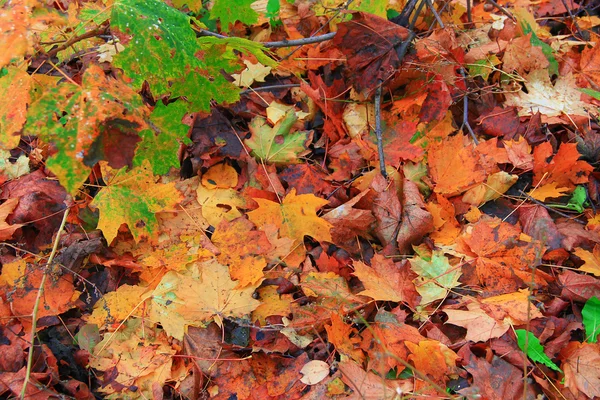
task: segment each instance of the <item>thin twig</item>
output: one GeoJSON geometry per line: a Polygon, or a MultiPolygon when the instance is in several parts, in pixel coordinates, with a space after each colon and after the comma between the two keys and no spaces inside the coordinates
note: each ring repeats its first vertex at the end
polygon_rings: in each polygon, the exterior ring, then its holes
{"type": "Polygon", "coordinates": [[[50,59],[55,56],[61,51],[65,50],[74,44],[83,40],[90,38],[95,37],[102,34],[107,30],[107,26],[100,26],[92,30],[70,39],[63,44],[48,51],[47,54],[48,58],[50,59]]]}
{"type": "Polygon", "coordinates": [[[385,160],[382,141],[381,114],[382,81],[380,80],[379,84],[376,90],[375,99],[375,121],[376,125],[375,130],[377,141],[377,145],[379,160],[380,171],[383,177],[387,180],[388,177],[385,166],[385,160]]]}
{"type": "Polygon", "coordinates": [[[550,211],[555,213],[566,218],[570,219],[582,224],[586,224],[586,222],[580,220],[568,214],[562,212],[545,204],[542,202],[532,197],[528,194],[521,190],[520,192],[530,201],[543,207],[550,211]]]}
{"type": "MultiPolygon", "coordinates": [[[[329,40],[335,36],[337,32],[332,32],[326,34],[299,39],[265,42],[259,43],[268,48],[280,48],[296,46],[301,46],[307,44],[317,43],[329,40]]],[[[203,36],[210,36],[222,39],[226,39],[230,37],[210,31],[203,29],[197,31],[203,36]]]]}
{"type": "Polygon", "coordinates": [[[484,0],[488,3],[494,7],[513,21],[517,22],[516,21],[516,18],[507,10],[496,2],[497,1],[491,0],[484,0]]]}
{"type": "Polygon", "coordinates": [[[467,20],[470,26],[472,26],[473,22],[472,13],[472,0],[468,0],[466,1],[467,5],[467,20]]]}
{"type": "Polygon", "coordinates": [[[270,42],[263,42],[262,45],[268,48],[279,48],[296,46],[300,46],[308,44],[317,43],[329,40],[335,36],[337,32],[332,32],[317,36],[311,36],[306,38],[291,40],[286,40],[270,42]]]}
{"type": "Polygon", "coordinates": [[[25,376],[23,386],[20,395],[20,399],[25,399],[26,391],[30,378],[32,370],[33,362],[34,345],[36,337],[37,322],[39,307],[44,291],[45,282],[47,278],[49,267],[51,266],[57,251],[61,235],[66,223],[70,208],[68,206],[64,214],[55,239],[51,253],[45,266],[38,292],[32,312],[32,320],[31,331],[30,346],[27,363],[25,376]]]}
{"type": "MultiPolygon", "coordinates": [[[[330,21],[331,21],[335,18],[340,14],[342,10],[347,9],[349,6],[354,0],[347,0],[345,4],[339,9],[320,27],[314,32],[311,34],[311,38],[312,37],[328,26],[330,21]]],[[[302,47],[303,46],[298,46],[289,53],[284,57],[280,60],[282,61],[286,60],[302,47]]]]}
{"type": "Polygon", "coordinates": [[[432,0],[425,0],[429,9],[430,9],[434,16],[439,26],[443,29],[445,28],[445,25],[442,20],[439,14],[435,8],[433,3],[432,0]]]}
{"type": "Polygon", "coordinates": [[[586,36],[588,36],[587,40],[584,36],[584,34],[580,28],[576,19],[572,12],[570,7],[567,5],[566,0],[561,0],[563,5],[567,11],[568,14],[572,22],[575,27],[577,32],[577,36],[582,40],[584,41],[588,41],[589,39],[589,35],[586,36]]]}
{"type": "Polygon", "coordinates": [[[274,85],[264,86],[256,88],[251,88],[243,90],[240,94],[244,94],[262,91],[268,91],[282,89],[299,87],[302,85],[298,84],[282,84],[278,85],[274,85]]]}
{"type": "Polygon", "coordinates": [[[220,34],[207,30],[203,29],[199,29],[198,32],[203,36],[210,36],[219,38],[223,39],[228,38],[227,36],[220,34]]]}
{"type": "MultiPolygon", "coordinates": [[[[466,127],[474,142],[477,146],[479,142],[468,121],[468,90],[463,99],[463,120],[461,128],[466,127]]],[[[462,76],[466,86],[467,82],[466,79],[466,75],[463,68],[460,68],[459,71],[462,76]]]]}

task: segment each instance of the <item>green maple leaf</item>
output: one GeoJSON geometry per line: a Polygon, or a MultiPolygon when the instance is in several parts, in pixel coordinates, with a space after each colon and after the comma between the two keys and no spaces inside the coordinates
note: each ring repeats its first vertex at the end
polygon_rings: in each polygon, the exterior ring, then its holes
{"type": "Polygon", "coordinates": [[[246,145],[252,149],[252,154],[265,162],[280,164],[291,164],[300,162],[299,156],[306,151],[306,146],[312,138],[312,132],[306,131],[290,132],[292,127],[297,119],[294,110],[289,110],[286,114],[284,118],[272,127],[267,122],[263,117],[255,117],[250,123],[249,128],[252,133],[252,137],[244,141],[246,145]]]}
{"type": "Polygon", "coordinates": [[[410,262],[412,270],[420,276],[415,279],[415,285],[418,293],[422,296],[421,305],[425,305],[437,300],[444,299],[451,289],[459,285],[459,279],[461,275],[461,269],[453,268],[449,263],[447,258],[441,251],[435,251],[432,255],[430,261],[419,257],[411,260],[410,262]]]}
{"type": "Polygon", "coordinates": [[[111,27],[125,49],[114,57],[114,65],[122,69],[131,80],[134,87],[140,88],[144,81],[149,82],[153,94],[157,96],[184,97],[189,101],[188,111],[209,111],[211,101],[232,103],[239,99],[239,89],[226,79],[223,72],[228,73],[236,72],[241,68],[236,51],[253,53],[263,64],[274,65],[273,61],[264,55],[260,44],[239,38],[220,39],[213,37],[197,37],[191,26],[191,17],[157,0],[117,0],[113,5],[111,27]]]}
{"type": "Polygon", "coordinates": [[[146,119],[149,111],[138,94],[122,82],[106,77],[104,71],[96,65],[90,65],[83,76],[81,86],[67,82],[50,84],[40,89],[41,93],[35,97],[28,110],[27,119],[24,129],[24,134],[37,136],[52,146],[46,165],[58,178],[60,183],[71,195],[76,192],[87,178],[92,167],[100,160],[110,160],[113,165],[121,166],[130,164],[136,144],[139,139],[137,132],[147,126],[146,119]],[[127,148],[123,143],[127,139],[127,148]]]}
{"type": "Polygon", "coordinates": [[[186,112],[186,105],[182,102],[176,102],[165,106],[160,100],[150,116],[150,120],[152,129],[147,129],[141,132],[142,141],[138,146],[133,162],[133,166],[139,166],[143,164],[144,160],[148,160],[155,175],[159,175],[166,174],[171,167],[179,168],[179,163],[178,152],[180,143],[190,144],[191,142],[187,135],[189,130],[189,126],[185,125],[181,121],[186,112]]]}
{"type": "Polygon", "coordinates": [[[518,345],[521,350],[526,353],[529,358],[534,361],[541,363],[554,370],[559,372],[563,372],[544,352],[544,348],[539,341],[537,337],[530,332],[523,329],[519,329],[515,331],[517,337],[518,345]],[[525,345],[527,341],[527,349],[525,345]]]}
{"type": "Polygon", "coordinates": [[[221,23],[221,31],[229,31],[229,25],[235,23],[236,21],[240,21],[245,24],[250,25],[256,23],[258,20],[258,13],[251,8],[251,4],[257,0],[215,0],[214,4],[211,10],[210,15],[211,19],[220,19],[221,23]]]}
{"type": "Polygon", "coordinates": [[[98,224],[98,228],[102,230],[108,243],[114,239],[121,224],[126,223],[137,243],[143,237],[154,237],[158,229],[158,222],[154,213],[167,209],[172,209],[184,197],[176,190],[174,181],[168,184],[160,184],[156,183],[148,161],[144,161],[142,165],[128,172],[124,168],[120,170],[113,170],[106,165],[102,165],[103,178],[107,182],[107,186],[98,193],[91,204],[94,207],[99,209],[100,213],[98,224]]]}
{"type": "Polygon", "coordinates": [[[597,343],[597,338],[600,331],[600,301],[597,297],[593,296],[587,301],[582,310],[583,323],[585,328],[587,340],[588,343],[597,343]]]}

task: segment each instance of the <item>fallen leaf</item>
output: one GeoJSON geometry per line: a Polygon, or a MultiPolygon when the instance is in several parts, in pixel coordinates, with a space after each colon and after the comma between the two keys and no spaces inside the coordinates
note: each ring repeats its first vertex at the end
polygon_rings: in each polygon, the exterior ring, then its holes
{"type": "Polygon", "coordinates": [[[401,302],[405,302],[411,306],[416,306],[417,294],[410,278],[414,278],[406,264],[396,264],[390,259],[386,259],[383,255],[376,254],[371,261],[371,268],[360,261],[354,262],[354,275],[358,277],[366,289],[358,294],[378,300],[401,302]]]}
{"type": "Polygon", "coordinates": [[[560,354],[563,364],[565,385],[576,393],[581,392],[590,398],[594,398],[600,396],[600,344],[571,342],[562,350],[560,354]]]}
{"type": "Polygon", "coordinates": [[[494,319],[485,312],[478,303],[473,301],[467,304],[467,311],[459,310],[445,309],[444,311],[448,316],[447,323],[454,325],[460,326],[466,329],[466,333],[465,340],[476,342],[485,342],[491,339],[500,337],[509,330],[511,325],[508,321],[494,319]]]}
{"type": "Polygon", "coordinates": [[[152,298],[150,312],[150,318],[161,323],[167,333],[177,339],[182,340],[187,325],[201,325],[214,319],[217,324],[222,325],[224,317],[243,317],[248,315],[261,304],[253,298],[255,287],[247,287],[243,289],[237,289],[237,282],[230,278],[228,267],[221,265],[215,260],[209,260],[190,268],[183,273],[171,271],[166,274],[152,293],[152,298]]]}
{"type": "Polygon", "coordinates": [[[517,93],[507,93],[506,98],[505,105],[510,106],[515,106],[520,109],[519,116],[527,116],[535,113],[540,112],[544,118],[548,118],[562,116],[563,114],[577,116],[588,116],[587,105],[581,99],[581,92],[578,91],[574,76],[570,73],[566,75],[560,75],[553,85],[551,81],[547,69],[538,69],[529,73],[525,78],[526,80],[525,85],[527,92],[521,91],[517,93]]]}
{"type": "Polygon", "coordinates": [[[300,372],[303,376],[300,379],[301,382],[308,385],[314,385],[320,382],[324,379],[329,375],[329,364],[323,361],[319,360],[311,360],[303,366],[300,372]]]}
{"type": "Polygon", "coordinates": [[[577,248],[573,253],[584,261],[584,264],[578,270],[594,274],[596,276],[600,276],[600,245],[596,245],[593,250],[593,252],[590,252],[581,248],[577,248]]]}

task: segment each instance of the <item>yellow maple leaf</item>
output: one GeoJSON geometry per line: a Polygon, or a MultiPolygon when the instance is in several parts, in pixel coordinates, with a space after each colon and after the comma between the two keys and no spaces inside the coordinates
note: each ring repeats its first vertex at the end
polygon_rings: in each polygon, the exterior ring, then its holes
{"type": "Polygon", "coordinates": [[[115,371],[114,382],[124,386],[121,388],[117,385],[106,385],[98,390],[111,398],[144,399],[154,398],[154,387],[161,387],[167,380],[171,379],[172,356],[177,351],[173,349],[165,332],[150,321],[135,318],[127,321],[122,330],[114,333],[107,333],[101,342],[94,347],[94,351],[89,363],[90,367],[108,374],[115,371]],[[135,392],[131,391],[135,387],[135,392]]]}
{"type": "Polygon", "coordinates": [[[531,190],[528,195],[537,200],[542,202],[549,198],[557,198],[562,196],[571,190],[566,187],[556,187],[560,184],[557,182],[550,182],[550,183],[542,185],[538,187],[531,190]]]}
{"type": "Polygon", "coordinates": [[[240,87],[249,87],[255,82],[264,82],[266,76],[270,74],[272,68],[259,63],[254,64],[248,60],[243,60],[246,67],[240,74],[233,74],[231,75],[234,80],[234,84],[240,87]]]}
{"type": "Polygon", "coordinates": [[[92,314],[86,322],[97,325],[100,327],[110,324],[119,324],[124,320],[132,316],[141,314],[141,311],[136,313],[136,309],[143,303],[144,297],[149,298],[143,294],[149,289],[136,285],[132,286],[126,284],[119,287],[116,291],[107,293],[103,297],[100,301],[96,302],[92,314]]]}
{"type": "Polygon", "coordinates": [[[215,260],[209,260],[200,264],[192,266],[184,273],[171,271],[166,274],[153,292],[150,313],[150,317],[153,321],[160,322],[168,334],[182,341],[186,325],[202,325],[214,318],[217,324],[221,325],[224,317],[244,317],[258,307],[261,303],[252,297],[255,290],[254,286],[238,289],[238,282],[232,280],[227,266],[222,265],[215,260]]]}
{"type": "Polygon", "coordinates": [[[280,235],[286,237],[293,239],[298,243],[303,241],[305,235],[310,236],[316,240],[321,241],[332,241],[330,231],[332,224],[317,216],[316,211],[328,203],[328,201],[310,194],[296,195],[296,190],[292,189],[288,195],[284,198],[281,204],[269,200],[257,198],[253,199],[259,204],[259,208],[248,213],[250,220],[260,228],[267,224],[274,224],[279,227],[280,235]]]}
{"type": "Polygon", "coordinates": [[[577,248],[574,252],[574,254],[581,258],[584,262],[583,266],[580,267],[579,270],[591,273],[597,276],[600,276],[600,245],[596,245],[593,250],[593,253],[585,250],[581,248],[577,248]]]}
{"type": "Polygon", "coordinates": [[[305,234],[319,241],[333,241],[330,232],[333,225],[316,215],[316,211],[329,202],[311,194],[296,195],[296,190],[292,189],[288,195],[284,198],[281,204],[269,200],[258,198],[253,199],[259,204],[259,208],[248,213],[249,218],[258,228],[263,229],[272,224],[278,227],[280,237],[293,239],[292,252],[284,259],[289,266],[297,266],[303,259],[305,252],[302,246],[305,234]]]}

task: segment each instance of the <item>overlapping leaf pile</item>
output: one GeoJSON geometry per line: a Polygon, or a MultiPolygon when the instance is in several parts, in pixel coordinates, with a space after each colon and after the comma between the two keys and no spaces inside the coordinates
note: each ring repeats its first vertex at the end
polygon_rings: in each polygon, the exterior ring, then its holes
{"type": "Polygon", "coordinates": [[[433,29],[434,14],[425,8],[415,19],[417,36],[405,57],[399,51],[410,31],[389,21],[402,12],[403,2],[355,1],[345,10],[343,1],[188,1],[134,0],[55,2],[18,0],[3,2],[0,14],[0,237],[2,241],[0,287],[0,393],[41,400],[64,394],[78,398],[234,398],[243,399],[468,397],[477,398],[553,398],[582,399],[600,397],[600,211],[600,124],[600,39],[593,1],[499,1],[500,8],[474,3],[470,17],[462,2],[449,1],[440,15],[446,27],[433,29]],[[291,48],[283,41],[336,32],[332,39],[291,48]],[[381,117],[385,175],[379,169],[375,117],[381,117]],[[381,109],[373,108],[377,86],[383,85],[381,109]],[[58,230],[67,207],[71,210],[63,233],[58,230]],[[60,250],[47,266],[53,243],[60,250]]]}

